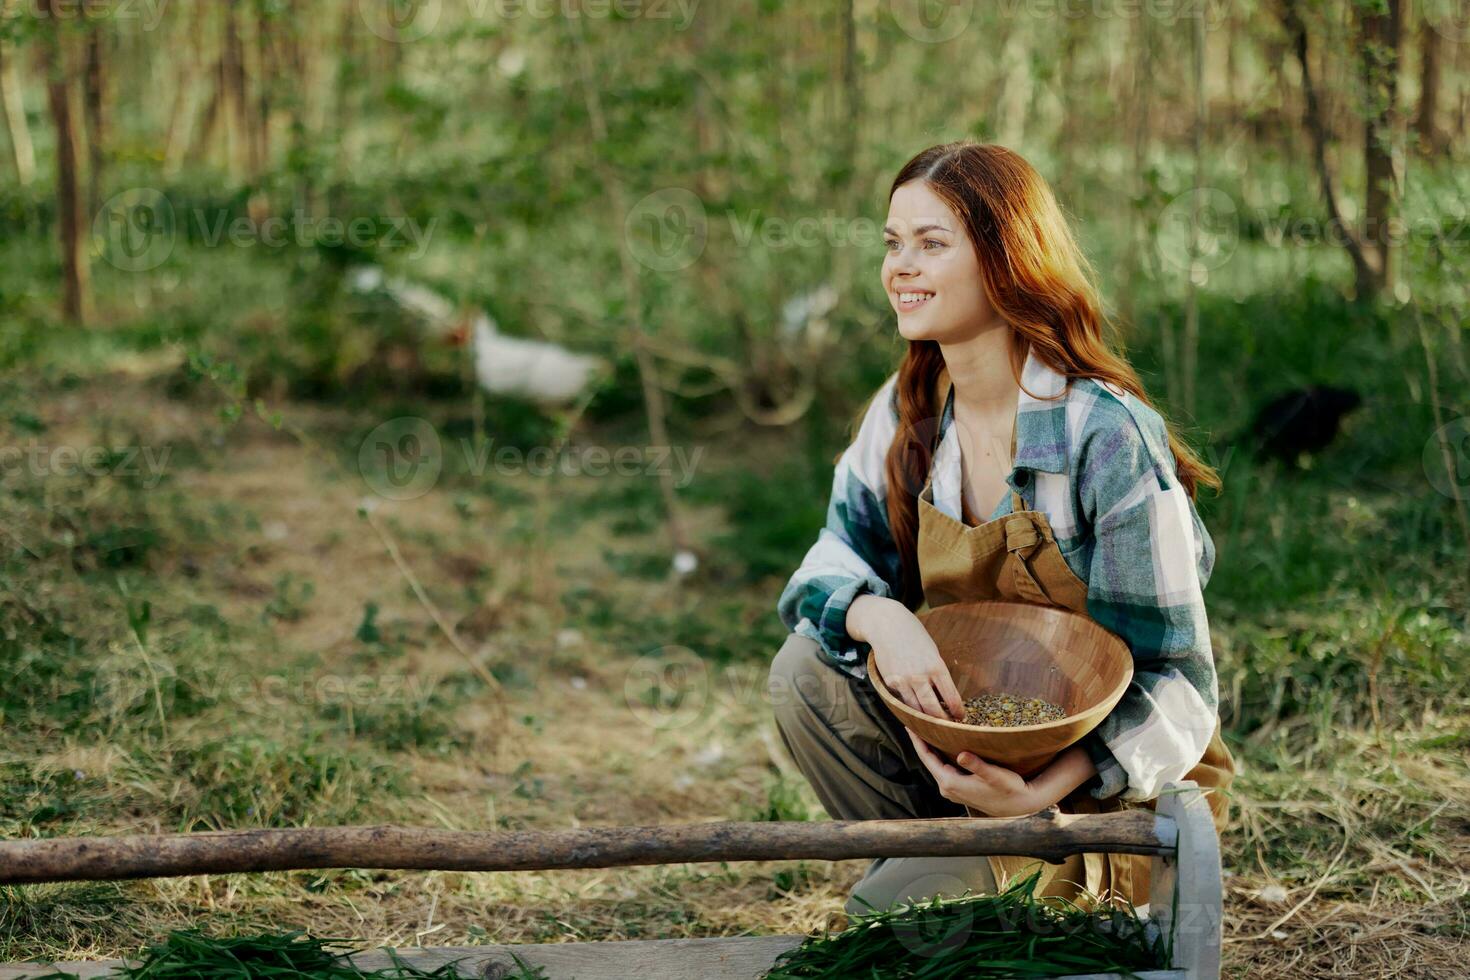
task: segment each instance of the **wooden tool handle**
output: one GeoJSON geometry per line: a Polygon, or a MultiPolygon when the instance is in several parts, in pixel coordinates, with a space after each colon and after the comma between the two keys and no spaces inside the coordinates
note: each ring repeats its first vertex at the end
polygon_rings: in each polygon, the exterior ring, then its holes
{"type": "Polygon", "coordinates": [[[386,826],[239,830],[174,835],[40,839],[0,841],[0,884],[128,879],[226,873],[341,868],[483,871],[545,870],[693,862],[1004,854],[1035,856],[1057,864],[1073,853],[1105,851],[1141,854],[1172,853],[1177,840],[1173,821],[1143,809],[1100,814],[1064,814],[1048,811],[1022,817],[799,822],[717,822],[664,826],[606,827],[543,831],[454,831],[386,826]]]}

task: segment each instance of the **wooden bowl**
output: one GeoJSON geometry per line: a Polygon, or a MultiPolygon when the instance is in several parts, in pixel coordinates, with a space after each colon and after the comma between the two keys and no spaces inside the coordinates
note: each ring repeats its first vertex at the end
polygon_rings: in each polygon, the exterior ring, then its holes
{"type": "Polygon", "coordinates": [[[962,699],[990,692],[1042,698],[1065,709],[1067,716],[1054,722],[1012,727],[970,725],[924,714],[908,706],[885,685],[871,651],[867,666],[873,686],[893,714],[907,727],[952,760],[965,750],[1029,778],[1102,722],[1124,694],[1133,676],[1132,656],[1125,642],[1087,617],[1056,607],[1005,601],[978,601],[947,604],[918,615],[947,666],[962,699]]]}

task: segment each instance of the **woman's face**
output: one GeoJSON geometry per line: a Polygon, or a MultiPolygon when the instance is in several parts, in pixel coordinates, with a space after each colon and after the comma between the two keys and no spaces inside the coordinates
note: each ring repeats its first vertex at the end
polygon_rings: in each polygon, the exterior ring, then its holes
{"type": "Polygon", "coordinates": [[[984,290],[978,257],[965,227],[946,202],[921,179],[900,185],[891,198],[885,229],[886,254],[882,267],[882,280],[891,305],[896,310],[899,333],[908,341],[931,340],[946,344],[961,343],[995,325],[996,315],[984,290]]]}

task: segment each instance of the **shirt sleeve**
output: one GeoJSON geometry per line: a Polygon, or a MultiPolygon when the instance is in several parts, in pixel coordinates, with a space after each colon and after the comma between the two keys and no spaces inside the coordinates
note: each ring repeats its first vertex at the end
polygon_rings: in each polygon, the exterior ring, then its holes
{"type": "Polygon", "coordinates": [[[1081,743],[1099,770],[1088,791],[1094,798],[1140,801],[1155,799],[1167,781],[1182,779],[1202,759],[1217,724],[1218,682],[1202,591],[1214,566],[1215,547],[1184,487],[1179,483],[1172,458],[1159,449],[1168,445],[1163,418],[1142,409],[1112,415],[1112,424],[1099,424],[1088,438],[1079,486],[1080,505],[1092,524],[1095,541],[1090,565],[1087,606],[1090,617],[1128,643],[1134,666],[1133,679],[1115,709],[1081,743]]]}
{"type": "Polygon", "coordinates": [[[852,444],[843,452],[835,468],[824,527],[783,590],[778,602],[778,615],[789,629],[818,641],[823,657],[833,666],[856,677],[864,677],[870,644],[855,640],[847,633],[846,617],[853,600],[865,593],[892,598],[900,593],[901,561],[890,531],[886,508],[885,459],[897,429],[897,414],[892,402],[896,372],[874,396],[852,444]]]}

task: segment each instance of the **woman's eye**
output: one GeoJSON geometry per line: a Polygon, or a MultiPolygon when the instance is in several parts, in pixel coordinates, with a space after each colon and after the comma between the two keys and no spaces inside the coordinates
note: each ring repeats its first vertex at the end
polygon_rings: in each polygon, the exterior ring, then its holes
{"type": "Polygon", "coordinates": [[[943,247],[944,243],[936,240],[926,240],[925,244],[927,248],[927,246],[932,245],[943,247]]]}
{"type": "Polygon", "coordinates": [[[893,250],[893,248],[899,244],[896,239],[889,239],[885,241],[885,245],[889,250],[893,250]]]}

